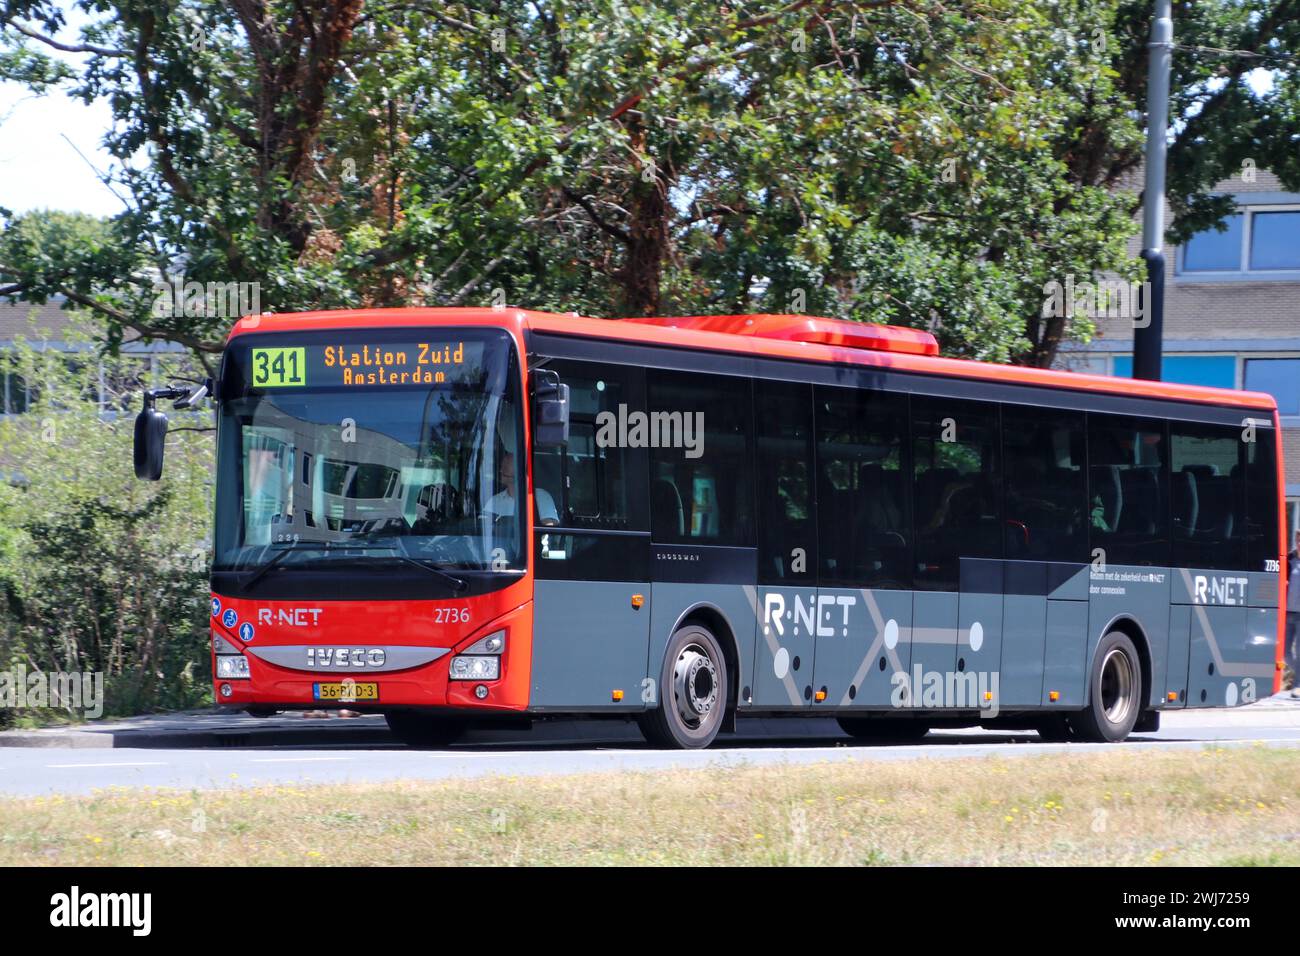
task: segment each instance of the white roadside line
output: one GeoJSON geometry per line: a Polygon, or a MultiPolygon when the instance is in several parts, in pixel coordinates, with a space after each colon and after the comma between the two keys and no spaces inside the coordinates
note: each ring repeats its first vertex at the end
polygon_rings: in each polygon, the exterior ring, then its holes
{"type": "Polygon", "coordinates": [[[249,762],[256,763],[285,763],[308,762],[337,761],[347,761],[355,759],[349,756],[321,756],[317,757],[294,757],[272,758],[251,758],[249,762]]]}

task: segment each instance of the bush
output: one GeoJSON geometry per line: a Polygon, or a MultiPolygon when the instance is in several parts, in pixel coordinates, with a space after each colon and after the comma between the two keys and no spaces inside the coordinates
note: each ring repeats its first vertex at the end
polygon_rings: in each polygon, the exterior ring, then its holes
{"type": "MultiPolygon", "coordinates": [[[[135,480],[132,468],[133,419],[149,371],[138,359],[102,359],[92,351],[68,354],[21,343],[1,358],[33,388],[28,411],[0,423],[0,570],[0,670],[24,665],[27,671],[100,672],[104,678],[104,713],[118,715],[195,706],[210,700],[210,667],[207,646],[207,582],[213,463],[211,413],[173,414],[164,479],[157,484],[135,480]]],[[[32,715],[10,713],[9,722],[32,715]]]]}

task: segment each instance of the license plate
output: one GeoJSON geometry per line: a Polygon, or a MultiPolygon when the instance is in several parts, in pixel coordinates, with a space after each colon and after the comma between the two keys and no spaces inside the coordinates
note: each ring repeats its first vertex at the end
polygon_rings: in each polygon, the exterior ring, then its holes
{"type": "Polygon", "coordinates": [[[358,682],[313,683],[313,690],[314,698],[319,701],[329,701],[348,702],[372,700],[378,700],[378,684],[371,682],[362,683],[358,682]]]}

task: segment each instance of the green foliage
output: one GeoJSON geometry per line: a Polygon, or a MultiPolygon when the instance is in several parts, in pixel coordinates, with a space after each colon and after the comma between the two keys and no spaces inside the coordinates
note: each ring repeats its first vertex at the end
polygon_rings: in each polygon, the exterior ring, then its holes
{"type": "MultiPolygon", "coordinates": [[[[954,6],[933,0],[785,5],[754,13],[697,0],[661,5],[575,0],[365,6],[358,0],[272,1],[257,7],[178,0],[163,5],[77,0],[87,17],[79,75],[40,52],[63,15],[53,0],[14,0],[0,14],[0,76],[111,103],[116,123],[105,138],[128,209],[104,224],[52,212],[9,218],[0,240],[0,292],[38,303],[59,292],[99,313],[113,348],[128,330],[216,353],[233,316],[160,313],[154,282],[181,271],[193,282],[260,282],[262,305],[279,311],[371,305],[510,303],[597,315],[799,310],[934,329],[946,354],[1049,365],[1062,341],[1091,334],[1087,321],[1040,319],[1044,283],[1099,272],[1139,275],[1125,248],[1138,198],[1122,188],[1139,167],[1150,4],[1133,0],[979,0],[954,6]]],[[[1177,3],[1170,194],[1183,233],[1227,211],[1207,189],[1249,160],[1300,189],[1300,89],[1289,53],[1300,39],[1296,0],[1177,3]],[[1275,69],[1273,90],[1260,96],[1246,82],[1254,68],[1275,69]]]]}
{"type": "MultiPolygon", "coordinates": [[[[126,358],[100,366],[92,351],[71,356],[25,343],[4,357],[36,393],[30,412],[0,422],[0,620],[0,669],[23,664],[30,671],[102,672],[107,714],[120,714],[197,705],[210,696],[206,598],[212,455],[211,435],[174,430],[168,439],[167,481],[156,485],[135,480],[131,470],[133,411],[138,402],[142,369],[126,358]],[[102,382],[108,402],[98,402],[102,382]]],[[[207,427],[211,420],[195,414],[192,421],[174,420],[179,427],[207,427]]]]}

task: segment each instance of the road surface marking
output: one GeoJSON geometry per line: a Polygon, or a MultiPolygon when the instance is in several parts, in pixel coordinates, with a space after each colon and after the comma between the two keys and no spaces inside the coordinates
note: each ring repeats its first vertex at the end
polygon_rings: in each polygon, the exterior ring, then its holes
{"type": "Polygon", "coordinates": [[[261,763],[281,763],[304,762],[335,761],[345,761],[353,759],[347,756],[320,756],[318,757],[295,757],[273,758],[251,758],[250,762],[261,763]]]}

